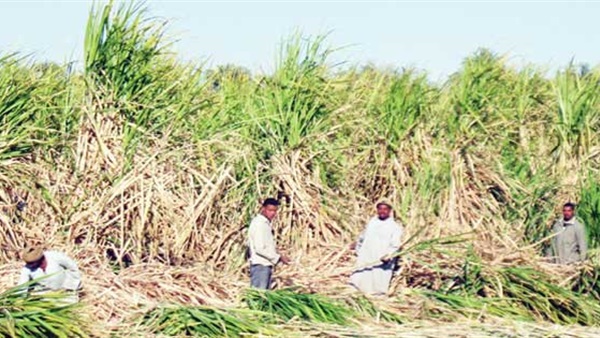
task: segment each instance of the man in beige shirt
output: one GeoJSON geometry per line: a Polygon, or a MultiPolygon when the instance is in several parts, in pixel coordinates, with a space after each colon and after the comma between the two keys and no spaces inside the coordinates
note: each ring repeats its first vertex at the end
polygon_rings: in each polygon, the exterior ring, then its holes
{"type": "Polygon", "coordinates": [[[289,264],[289,259],[285,256],[279,254],[276,248],[271,223],[277,213],[279,202],[272,198],[268,198],[263,203],[260,214],[253,219],[249,227],[248,238],[248,244],[250,256],[250,270],[251,286],[255,288],[268,290],[270,288],[272,271],[273,267],[280,262],[284,264],[289,264]]]}

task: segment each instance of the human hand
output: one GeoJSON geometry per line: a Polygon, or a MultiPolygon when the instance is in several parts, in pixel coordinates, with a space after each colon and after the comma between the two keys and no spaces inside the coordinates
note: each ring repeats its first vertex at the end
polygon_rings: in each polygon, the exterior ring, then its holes
{"type": "Polygon", "coordinates": [[[280,257],[280,262],[285,265],[288,265],[291,261],[287,256],[283,255],[281,256],[280,257]]]}

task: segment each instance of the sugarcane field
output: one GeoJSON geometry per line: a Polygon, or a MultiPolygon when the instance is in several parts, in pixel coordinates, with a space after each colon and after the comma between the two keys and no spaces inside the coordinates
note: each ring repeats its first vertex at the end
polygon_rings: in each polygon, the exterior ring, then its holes
{"type": "Polygon", "coordinates": [[[271,60],[272,70],[258,71],[228,63],[216,66],[183,58],[174,45],[180,37],[171,30],[171,19],[152,15],[153,2],[89,2],[88,16],[80,29],[83,52],[80,67],[68,62],[46,62],[24,52],[0,50],[0,226],[0,337],[600,337],[600,68],[568,62],[552,72],[537,64],[515,65],[509,55],[482,48],[466,52],[459,67],[441,82],[434,82],[426,71],[402,65],[391,67],[342,60],[329,35],[283,34],[276,58],[266,52],[262,59],[271,60]]]}

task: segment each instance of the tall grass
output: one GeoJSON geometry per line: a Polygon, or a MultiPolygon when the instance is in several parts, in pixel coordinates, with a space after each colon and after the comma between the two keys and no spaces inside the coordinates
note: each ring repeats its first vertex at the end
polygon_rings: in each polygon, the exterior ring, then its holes
{"type": "Polygon", "coordinates": [[[169,43],[164,35],[164,23],[146,19],[146,7],[140,2],[121,3],[113,10],[114,2],[110,1],[107,5],[91,10],[85,36],[85,72],[92,101],[104,108],[104,114],[113,109],[124,119],[123,140],[128,154],[135,150],[136,145],[140,140],[140,134],[160,135],[176,125],[181,126],[186,111],[195,109],[194,95],[197,95],[201,87],[195,86],[199,82],[200,73],[195,69],[185,65],[177,65],[167,50],[169,43]]]}
{"type": "Polygon", "coordinates": [[[408,320],[399,314],[389,310],[381,309],[365,296],[360,296],[358,297],[350,297],[346,299],[346,303],[359,314],[365,317],[370,317],[375,319],[379,321],[395,323],[399,324],[406,323],[408,320]]]}
{"type": "Polygon", "coordinates": [[[587,233],[588,247],[597,248],[600,243],[600,184],[595,174],[589,174],[584,180],[581,189],[581,198],[577,210],[577,214],[586,226],[587,233]]]}
{"type": "Polygon", "coordinates": [[[536,320],[568,325],[578,324],[592,326],[598,325],[600,318],[600,309],[595,298],[595,274],[581,275],[579,280],[571,287],[560,285],[560,281],[544,272],[525,266],[506,267],[500,268],[483,266],[482,262],[472,256],[467,258],[461,275],[456,277],[450,287],[442,291],[426,293],[432,298],[468,316],[491,316],[509,318],[516,320],[536,320]],[[576,289],[578,293],[571,292],[576,289]]]}
{"type": "Polygon", "coordinates": [[[305,40],[302,36],[297,35],[283,46],[276,70],[273,75],[262,79],[268,85],[258,87],[256,92],[250,99],[255,101],[255,105],[246,111],[254,128],[247,130],[251,132],[248,136],[250,142],[255,142],[259,149],[263,151],[267,159],[272,151],[290,151],[315,142],[318,135],[328,132],[332,126],[329,122],[333,108],[328,106],[329,101],[324,95],[332,85],[327,79],[327,57],[332,52],[324,47],[323,37],[305,40]]]}
{"type": "Polygon", "coordinates": [[[34,64],[26,58],[17,54],[0,56],[0,121],[2,125],[2,131],[0,131],[0,160],[14,159],[31,153],[35,147],[42,148],[49,146],[56,147],[63,144],[63,140],[72,130],[73,111],[61,105],[68,103],[67,90],[67,83],[69,79],[65,69],[58,65],[34,64]]]}
{"type": "Polygon", "coordinates": [[[263,291],[251,289],[245,293],[245,302],[250,309],[271,313],[280,317],[287,321],[295,319],[316,322],[344,325],[349,324],[352,311],[347,307],[343,305],[318,294],[313,294],[297,293],[289,290],[263,291]]]}
{"type": "Polygon", "coordinates": [[[577,73],[573,67],[569,67],[557,76],[554,86],[556,92],[558,108],[554,125],[556,138],[556,144],[553,150],[558,162],[563,165],[571,158],[578,162],[587,160],[590,155],[594,156],[592,137],[595,129],[600,121],[600,112],[598,108],[598,97],[594,93],[600,89],[600,80],[598,72],[590,72],[585,74],[577,73]]]}
{"type": "Polygon", "coordinates": [[[239,337],[254,334],[262,334],[273,335],[277,330],[268,327],[264,322],[269,320],[268,316],[263,313],[244,310],[223,310],[215,308],[205,307],[193,307],[171,306],[169,307],[159,307],[145,314],[142,320],[142,324],[150,327],[152,332],[159,333],[169,336],[216,337],[239,337]]]}
{"type": "Polygon", "coordinates": [[[81,305],[66,305],[61,302],[63,295],[59,293],[54,294],[32,295],[25,297],[21,292],[21,288],[15,287],[0,293],[0,336],[5,337],[54,337],[58,338],[69,337],[88,337],[89,334],[86,329],[86,322],[82,320],[81,313],[81,305]]]}

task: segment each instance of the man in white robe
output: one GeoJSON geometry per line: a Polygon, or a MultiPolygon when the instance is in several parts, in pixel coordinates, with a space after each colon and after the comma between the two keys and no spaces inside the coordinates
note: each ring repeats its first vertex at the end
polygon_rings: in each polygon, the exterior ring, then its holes
{"type": "Polygon", "coordinates": [[[395,222],[391,214],[392,210],[391,202],[383,201],[377,202],[377,216],[371,219],[357,241],[353,246],[356,250],[357,254],[357,266],[350,279],[350,284],[364,293],[374,295],[383,295],[387,294],[392,276],[395,260],[392,256],[398,251],[400,247],[403,230],[402,226],[395,222]]]}

